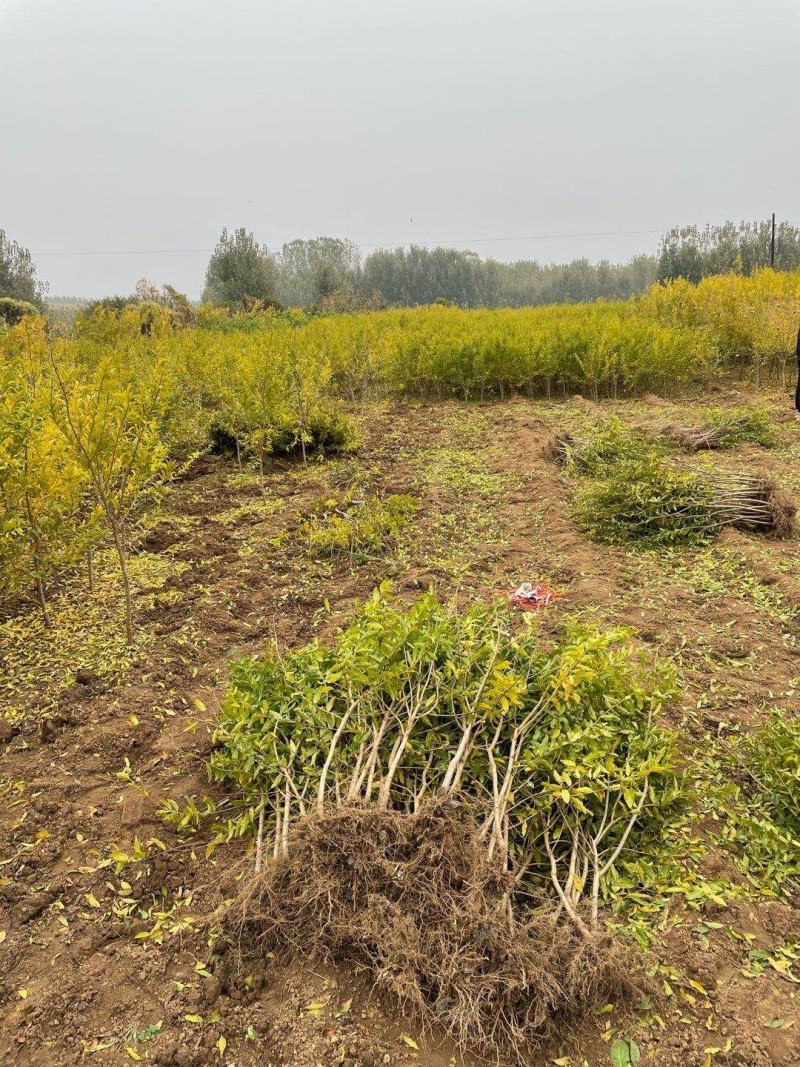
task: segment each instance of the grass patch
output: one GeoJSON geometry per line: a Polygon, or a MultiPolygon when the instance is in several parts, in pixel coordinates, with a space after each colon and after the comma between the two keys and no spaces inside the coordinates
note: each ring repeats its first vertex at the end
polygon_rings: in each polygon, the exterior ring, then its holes
{"type": "Polygon", "coordinates": [[[453,489],[464,495],[476,495],[484,498],[500,494],[509,483],[509,476],[503,473],[490,472],[485,458],[481,453],[466,448],[452,447],[441,447],[424,450],[416,455],[416,460],[422,471],[424,479],[428,484],[453,489]]]}

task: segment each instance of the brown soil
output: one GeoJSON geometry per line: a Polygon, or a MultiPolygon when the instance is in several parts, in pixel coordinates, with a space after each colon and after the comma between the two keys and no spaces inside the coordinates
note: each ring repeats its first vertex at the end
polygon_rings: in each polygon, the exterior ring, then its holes
{"type": "MultiPolygon", "coordinates": [[[[226,795],[208,785],[204,765],[231,658],[257,651],[273,638],[290,647],[331,632],[381,579],[391,578],[400,597],[411,599],[432,582],[442,595],[499,597],[523,580],[544,579],[561,597],[541,622],[546,627],[575,612],[632,626],[637,637],[663,654],[680,654],[683,700],[666,713],[692,747],[718,731],[751,729],[775,701],[791,701],[800,675],[799,622],[732,587],[709,596],[687,573],[670,585],[658,559],[589,543],[569,519],[570,486],[560,469],[541,455],[550,433],[594,412],[594,404],[535,405],[518,401],[478,409],[455,404],[426,407],[375,405],[365,413],[363,450],[354,465],[369,469],[374,489],[418,493],[422,503],[418,520],[397,551],[351,565],[310,559],[297,531],[310,502],[347,474],[354,461],[275,465],[266,477],[266,507],[256,478],[240,478],[232,460],[206,456],[170,494],[164,519],[141,538],[140,557],[185,564],[156,593],[140,587],[137,598],[142,645],[130,666],[106,673],[73,656],[58,679],[25,692],[24,711],[0,730],[3,837],[0,877],[0,993],[3,1003],[0,1062],[26,1067],[75,1064],[122,1065],[137,1059],[176,1067],[417,1063],[433,1067],[477,1063],[376,992],[351,964],[286,964],[264,953],[258,967],[248,945],[212,955],[201,919],[218,907],[225,875],[247,850],[239,843],[205,854],[213,830],[205,824],[193,835],[175,833],[155,814],[164,799],[226,795]],[[119,865],[110,850],[132,853],[138,838],[147,858],[119,865]],[[472,480],[463,481],[466,455],[480,465],[472,480]],[[138,938],[158,925],[160,911],[164,934],[138,938]],[[142,1036],[161,1020],[160,1033],[142,1036]]],[[[743,945],[768,948],[798,937],[798,905],[770,901],[690,912],[677,896],[651,958],[690,976],[707,992],[665,992],[660,975],[651,1010],[664,1023],[640,1030],[641,1009],[614,1006],[560,1031],[529,1063],[608,1064],[611,1037],[637,1033],[644,1064],[791,1065],[800,1062],[800,999],[795,982],[773,970],[758,979],[743,975],[743,945]],[[701,919],[719,923],[698,936],[693,931],[701,919]],[[728,927],[748,936],[745,944],[729,937],[728,927]]],[[[775,541],[729,531],[718,546],[787,608],[800,607],[798,540],[775,541]]],[[[700,461],[768,471],[795,494],[791,451],[706,453],[700,461]]],[[[647,419],[649,404],[618,405],[621,415],[647,419]]],[[[730,860],[716,852],[703,861],[730,874],[730,860]]],[[[653,397],[653,414],[683,422],[653,397]]],[[[119,628],[119,616],[109,613],[105,626],[119,628]]]]}

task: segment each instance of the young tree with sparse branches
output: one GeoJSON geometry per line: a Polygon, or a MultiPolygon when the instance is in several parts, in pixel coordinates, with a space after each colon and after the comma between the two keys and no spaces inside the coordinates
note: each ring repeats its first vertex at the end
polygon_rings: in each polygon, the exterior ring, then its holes
{"type": "Polygon", "coordinates": [[[109,530],[118,556],[125,600],[126,637],[130,645],[134,639],[132,594],[128,566],[128,549],[131,523],[143,507],[160,489],[174,469],[160,432],[159,419],[167,399],[161,370],[156,362],[150,369],[139,366],[135,377],[127,375],[111,355],[100,360],[90,377],[82,379],[60,353],[51,346],[50,355],[55,382],[53,415],[89,484],[109,530]]]}
{"type": "Polygon", "coordinates": [[[50,580],[61,569],[77,560],[87,540],[91,522],[85,507],[85,476],[62,439],[49,411],[49,386],[41,374],[12,374],[8,365],[0,378],[0,590],[10,595],[29,584],[33,585],[45,625],[49,628],[51,624],[47,601],[47,587],[50,580]]]}

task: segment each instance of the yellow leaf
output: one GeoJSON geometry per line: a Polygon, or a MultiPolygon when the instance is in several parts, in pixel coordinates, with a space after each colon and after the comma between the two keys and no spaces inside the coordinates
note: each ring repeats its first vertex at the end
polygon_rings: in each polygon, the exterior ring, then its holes
{"type": "Polygon", "coordinates": [[[184,1016],[184,1020],[191,1023],[199,1024],[203,1022],[203,1016],[196,1014],[188,1014],[184,1016]]]}
{"type": "Polygon", "coordinates": [[[28,992],[27,988],[19,988],[18,993],[19,997],[24,1000],[28,998],[28,992]]]}
{"type": "Polygon", "coordinates": [[[400,1038],[401,1041],[411,1048],[417,1050],[420,1048],[413,1038],[403,1033],[400,1038]]]}
{"type": "Polygon", "coordinates": [[[100,903],[94,895],[90,893],[84,894],[87,903],[93,908],[98,909],[101,907],[100,903]]]}
{"type": "Polygon", "coordinates": [[[227,1046],[227,1040],[222,1034],[218,1039],[216,1043],[216,1047],[221,1058],[227,1046]]]}
{"type": "Polygon", "coordinates": [[[141,1061],[143,1057],[131,1047],[126,1046],[125,1050],[127,1055],[133,1060],[137,1061],[141,1061]]]}
{"type": "Polygon", "coordinates": [[[200,711],[206,711],[206,706],[200,698],[194,697],[193,703],[196,709],[200,711]]]}
{"type": "Polygon", "coordinates": [[[134,714],[129,715],[129,721],[132,725],[137,726],[139,725],[139,718],[134,714]]]}

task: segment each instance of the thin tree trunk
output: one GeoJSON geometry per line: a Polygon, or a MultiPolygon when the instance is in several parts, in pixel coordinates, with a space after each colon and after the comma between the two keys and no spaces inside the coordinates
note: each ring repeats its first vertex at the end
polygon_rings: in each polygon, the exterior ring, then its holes
{"type": "Polygon", "coordinates": [[[45,626],[48,630],[52,628],[52,623],[45,598],[44,589],[41,577],[37,574],[35,581],[37,599],[41,610],[45,626]]]}
{"type": "Polygon", "coordinates": [[[112,533],[119,560],[124,592],[126,619],[126,641],[128,645],[132,645],[134,641],[132,600],[126,555],[121,532],[118,524],[115,519],[112,523],[112,533]]]}
{"type": "Polygon", "coordinates": [[[256,845],[255,868],[255,872],[259,873],[262,866],[263,844],[264,816],[264,807],[266,802],[264,798],[259,815],[256,845]]]}

